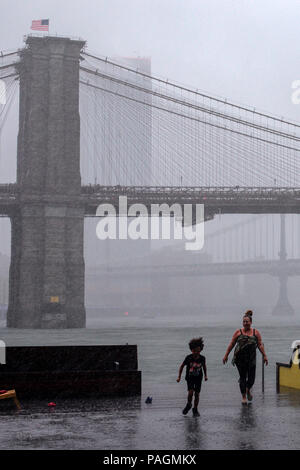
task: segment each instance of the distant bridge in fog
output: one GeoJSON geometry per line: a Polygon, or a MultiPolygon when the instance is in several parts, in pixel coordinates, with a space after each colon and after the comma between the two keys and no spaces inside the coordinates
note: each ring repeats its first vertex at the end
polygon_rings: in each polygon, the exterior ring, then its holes
{"type": "Polygon", "coordinates": [[[259,261],[239,262],[213,263],[200,263],[196,265],[191,264],[183,265],[175,265],[129,266],[88,268],[86,271],[86,278],[99,279],[108,277],[113,278],[121,278],[126,277],[137,278],[153,276],[164,277],[180,277],[233,275],[268,274],[274,276],[279,277],[284,273],[288,276],[300,276],[300,260],[286,260],[284,264],[279,260],[263,260],[259,261]]]}

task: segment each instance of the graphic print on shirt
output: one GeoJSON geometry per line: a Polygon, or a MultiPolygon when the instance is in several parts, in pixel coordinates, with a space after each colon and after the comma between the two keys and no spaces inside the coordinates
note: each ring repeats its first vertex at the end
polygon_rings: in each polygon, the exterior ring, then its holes
{"type": "Polygon", "coordinates": [[[200,375],[201,370],[202,366],[202,364],[198,362],[192,362],[190,363],[189,376],[191,376],[196,377],[200,375]]]}

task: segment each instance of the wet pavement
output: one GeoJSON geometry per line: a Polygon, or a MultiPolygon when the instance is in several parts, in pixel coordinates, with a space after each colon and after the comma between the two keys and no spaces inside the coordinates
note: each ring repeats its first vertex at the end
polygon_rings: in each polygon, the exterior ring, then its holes
{"type": "Polygon", "coordinates": [[[300,413],[300,394],[289,392],[277,396],[265,394],[257,396],[251,405],[241,406],[238,394],[231,394],[213,397],[204,392],[199,407],[200,417],[193,417],[191,413],[184,417],[181,412],[186,400],[157,393],[149,406],[144,403],[144,398],[124,398],[116,400],[105,399],[93,401],[68,400],[68,401],[57,400],[55,408],[49,409],[46,402],[22,402],[23,408],[20,412],[1,406],[0,415],[0,449],[146,449],[150,450],[177,449],[185,450],[192,449],[299,449],[300,445],[299,427],[300,413]]]}
{"type": "Polygon", "coordinates": [[[233,325],[203,325],[197,320],[197,325],[181,326],[127,326],[60,332],[31,332],[2,330],[0,335],[9,345],[28,344],[128,344],[138,344],[139,358],[139,367],[142,371],[143,392],[141,397],[113,399],[67,400],[55,399],[56,407],[49,409],[47,401],[22,401],[22,410],[18,412],[3,401],[0,405],[0,449],[129,449],[161,450],[168,449],[186,450],[193,449],[300,449],[300,392],[286,389],[276,394],[276,361],[287,362],[290,354],[290,346],[299,325],[275,326],[259,325],[270,361],[269,366],[265,370],[265,393],[262,393],[261,362],[259,355],[253,403],[242,407],[238,384],[237,370],[229,363],[224,367],[221,360],[232,333],[233,325]],[[207,359],[209,381],[202,384],[199,409],[200,417],[193,417],[191,411],[186,417],[181,414],[186,402],[186,385],[184,380],[176,384],[178,368],[188,351],[187,341],[198,333],[205,337],[205,348],[203,352],[207,359]],[[152,405],[144,403],[148,395],[153,397],[152,405]]]}

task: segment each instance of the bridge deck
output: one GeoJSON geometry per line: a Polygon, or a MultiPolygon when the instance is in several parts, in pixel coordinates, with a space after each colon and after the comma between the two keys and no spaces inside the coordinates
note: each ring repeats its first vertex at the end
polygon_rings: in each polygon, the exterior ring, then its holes
{"type": "Polygon", "coordinates": [[[118,212],[119,196],[127,196],[128,205],[139,203],[146,205],[149,211],[151,204],[166,204],[170,205],[177,203],[181,205],[186,204],[204,204],[206,212],[211,214],[224,213],[300,213],[300,188],[294,188],[284,187],[280,188],[268,187],[195,187],[168,187],[116,186],[112,187],[108,186],[92,185],[82,187],[82,199],[85,201],[86,215],[94,215],[98,205],[102,203],[112,203],[118,212]]]}
{"type": "Polygon", "coordinates": [[[240,262],[206,263],[178,265],[165,265],[125,266],[90,268],[86,271],[86,277],[91,278],[112,277],[112,278],[127,277],[137,278],[150,276],[161,277],[168,277],[197,276],[251,274],[268,274],[276,276],[285,271],[288,276],[300,275],[300,260],[296,259],[289,259],[284,262],[277,260],[244,261],[240,262]]]}
{"type": "MultiPolygon", "coordinates": [[[[117,186],[82,185],[79,203],[83,205],[87,216],[94,216],[98,205],[102,203],[112,203],[118,213],[120,196],[127,196],[127,204],[131,205],[136,203],[145,204],[149,212],[152,204],[166,204],[170,206],[175,203],[182,204],[204,204],[206,214],[212,214],[221,213],[225,214],[236,213],[295,213],[300,214],[300,188],[285,187],[186,187],[117,186]]],[[[17,184],[0,184],[0,215],[9,215],[12,209],[20,204],[20,189],[17,184]]],[[[37,202],[39,196],[35,194],[31,196],[27,194],[26,199],[32,198],[32,202],[37,202]]],[[[48,194],[44,194],[40,196],[46,203],[48,194]]],[[[49,197],[49,201],[53,201],[53,196],[49,197]]]]}

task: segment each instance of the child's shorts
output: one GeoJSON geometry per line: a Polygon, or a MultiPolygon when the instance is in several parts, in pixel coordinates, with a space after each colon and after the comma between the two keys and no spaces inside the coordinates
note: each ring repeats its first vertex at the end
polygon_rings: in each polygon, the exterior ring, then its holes
{"type": "Polygon", "coordinates": [[[187,387],[188,391],[191,390],[195,391],[196,392],[200,392],[201,388],[202,381],[202,377],[197,379],[189,378],[187,380],[187,387]]]}

